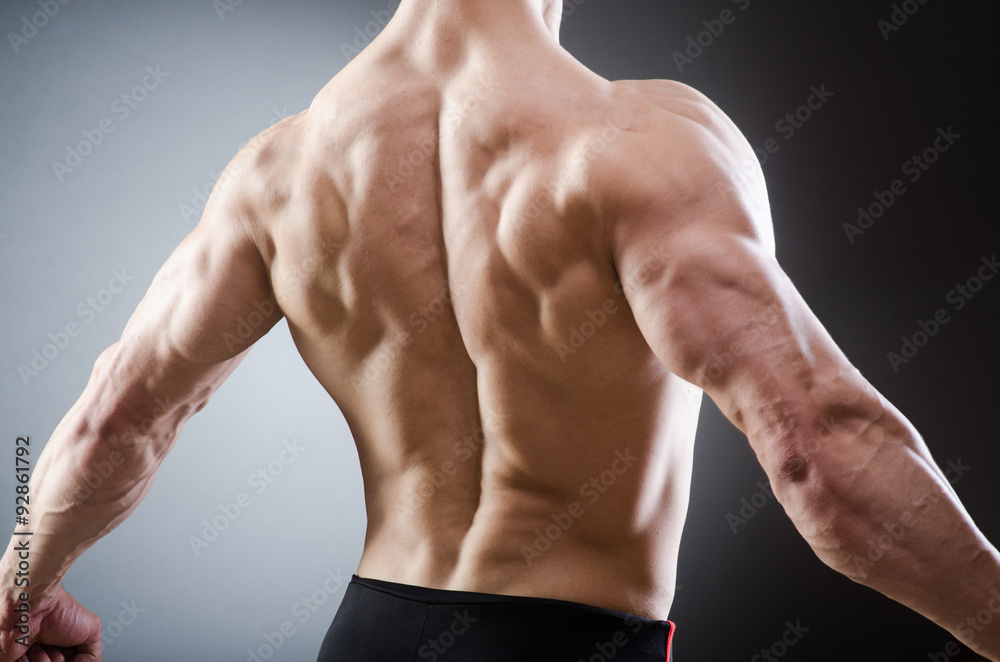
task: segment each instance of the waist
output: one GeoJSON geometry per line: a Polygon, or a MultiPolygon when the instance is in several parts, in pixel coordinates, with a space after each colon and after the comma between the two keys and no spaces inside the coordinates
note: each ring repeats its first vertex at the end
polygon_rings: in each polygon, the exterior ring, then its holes
{"type": "Polygon", "coordinates": [[[434,518],[409,517],[370,523],[358,575],[404,584],[474,592],[558,599],[655,619],[668,619],[673,598],[684,503],[677,500],[661,508],[660,518],[671,524],[639,528],[627,514],[629,503],[619,510],[615,494],[610,492],[594,505],[583,502],[566,505],[508,494],[485,501],[471,527],[455,524],[446,509],[438,509],[434,518]]]}

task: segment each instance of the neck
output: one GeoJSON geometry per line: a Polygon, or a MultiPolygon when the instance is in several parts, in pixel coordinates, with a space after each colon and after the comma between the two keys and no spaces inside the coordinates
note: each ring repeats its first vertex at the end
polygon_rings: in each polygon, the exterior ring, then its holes
{"type": "Polygon", "coordinates": [[[413,47],[430,50],[440,55],[442,50],[465,50],[478,46],[487,46],[503,43],[522,44],[542,40],[558,43],[563,0],[403,0],[389,27],[413,47]]]}

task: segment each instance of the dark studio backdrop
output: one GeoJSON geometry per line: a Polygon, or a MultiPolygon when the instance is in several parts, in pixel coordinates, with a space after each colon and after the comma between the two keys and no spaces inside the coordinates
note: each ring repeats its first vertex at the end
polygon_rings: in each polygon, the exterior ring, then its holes
{"type": "MultiPolygon", "coordinates": [[[[1000,543],[1000,456],[996,428],[1000,276],[987,267],[1000,252],[996,174],[994,8],[987,1],[866,2],[567,0],[562,42],[582,62],[607,78],[676,78],[703,91],[733,118],[765,161],[780,261],[849,359],[916,425],[986,536],[1000,543]]],[[[2,352],[0,375],[0,488],[12,505],[1,516],[13,524],[14,440],[30,434],[34,456],[84,387],[96,354],[116,339],[159,266],[197,221],[205,193],[240,145],[273,122],[308,107],[314,93],[349,60],[352,42],[387,18],[387,0],[179,0],[161,3],[83,0],[5,1],[0,9],[0,285],[2,352]]],[[[357,458],[341,415],[298,358],[283,322],[264,339],[203,412],[190,422],[147,499],[132,518],[83,557],[66,578],[67,589],[104,619],[106,660],[245,662],[253,659],[312,660],[360,555],[365,523],[357,458]]],[[[699,433],[691,506],[680,558],[679,589],[671,618],[678,623],[677,662],[976,659],[958,656],[947,632],[828,570],[815,558],[766,489],[765,477],[743,437],[706,401],[699,433]]]]}

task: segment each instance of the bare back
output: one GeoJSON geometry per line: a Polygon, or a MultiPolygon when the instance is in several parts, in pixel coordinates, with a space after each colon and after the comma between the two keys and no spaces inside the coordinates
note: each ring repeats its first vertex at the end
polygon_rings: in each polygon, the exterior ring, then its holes
{"type": "Polygon", "coordinates": [[[971,632],[961,620],[1000,593],[1000,553],[977,529],[916,430],[848,361],[777,263],[765,183],[753,150],[730,119],[696,91],[667,81],[609,83],[584,68],[558,46],[559,1],[414,0],[402,6],[385,31],[320,93],[308,110],[263,133],[237,155],[213,192],[200,222],[160,269],[118,341],[100,355],[84,393],[55,430],[31,475],[31,597],[12,589],[23,548],[16,530],[0,563],[0,662],[18,660],[33,642],[100,652],[100,619],[73,601],[60,582],[78,556],[133,513],[190,416],[202,409],[255,343],[284,316],[304,360],[340,407],[355,437],[364,478],[368,528],[358,575],[433,588],[563,599],[664,620],[671,609],[679,544],[687,507],[700,386],[747,438],[790,520],[823,563],[925,615],[974,649],[1000,661],[1000,629],[971,632]],[[889,527],[908,530],[877,563],[857,564],[889,527]],[[17,639],[23,603],[31,612],[33,638],[17,639]],[[103,465],[116,467],[94,486],[87,476],[103,465]]]}
{"type": "MultiPolygon", "coordinates": [[[[764,178],[752,147],[720,109],[689,87],[666,81],[607,83],[558,47],[561,0],[407,0],[375,41],[320,92],[309,109],[263,133],[236,156],[211,194],[200,222],[160,268],[118,340],[100,355],[83,393],[54,431],[29,477],[31,524],[19,523],[0,561],[0,662],[31,655],[100,658],[101,622],[63,589],[62,580],[78,556],[134,513],[189,418],[202,409],[258,341],[284,316],[304,360],[344,413],[355,438],[364,477],[368,527],[359,576],[427,587],[568,600],[661,620],[670,617],[702,389],[748,440],[785,512],[821,562],[930,618],[976,652],[1000,661],[1000,618],[987,630],[968,617],[1000,597],[1000,553],[977,528],[915,428],[851,365],[778,264],[764,178]],[[21,582],[30,542],[30,596],[21,582]],[[880,559],[865,561],[875,541],[880,559]]],[[[372,623],[369,612],[356,602],[352,619],[325,641],[352,638],[372,623]]],[[[500,629],[469,643],[492,646],[500,629]]],[[[378,623],[361,640],[387,635],[378,623]]],[[[334,528],[339,514],[319,511],[334,528]]]]}
{"type": "MultiPolygon", "coordinates": [[[[607,83],[555,48],[522,49],[522,60],[496,65],[474,58],[443,77],[425,74],[401,54],[375,44],[324,88],[308,111],[279,125],[253,158],[269,193],[258,236],[277,301],[306,363],[342,409],[356,440],[365,482],[368,529],[359,575],[439,588],[565,599],[665,619],[672,600],[677,553],[685,515],[701,391],[672,375],[648,347],[633,317],[611,255],[608,180],[621,189],[628,172],[608,173],[612,161],[655,124],[669,121],[670,90],[660,84],[658,103],[650,103],[640,83],[607,83]]],[[[664,257],[653,245],[646,256],[652,270],[664,257]]]]}

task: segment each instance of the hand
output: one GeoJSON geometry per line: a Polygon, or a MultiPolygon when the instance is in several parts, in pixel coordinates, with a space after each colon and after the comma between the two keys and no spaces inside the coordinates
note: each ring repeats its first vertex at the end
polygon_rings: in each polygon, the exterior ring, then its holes
{"type": "Polygon", "coordinates": [[[61,585],[57,584],[35,603],[32,599],[29,623],[29,648],[15,642],[23,635],[16,629],[18,612],[14,611],[15,603],[6,598],[0,614],[0,662],[101,662],[101,623],[98,616],[82,607],[61,585]]]}

